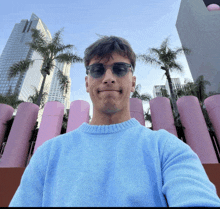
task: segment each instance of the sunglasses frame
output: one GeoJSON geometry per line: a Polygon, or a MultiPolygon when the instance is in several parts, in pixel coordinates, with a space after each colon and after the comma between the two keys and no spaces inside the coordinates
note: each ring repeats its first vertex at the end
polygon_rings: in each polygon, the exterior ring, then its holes
{"type": "MultiPolygon", "coordinates": [[[[95,63],[86,67],[86,72],[87,76],[89,74],[94,78],[90,73],[91,67],[91,66],[99,64],[103,65],[105,70],[102,76],[98,77],[98,78],[102,77],[105,73],[107,69],[108,68],[105,68],[110,66],[112,71],[112,73],[114,73],[113,70],[113,66],[116,64],[124,64],[127,68],[128,66],[127,72],[124,76],[129,72],[129,68],[131,68],[132,75],[133,73],[133,69],[132,65],[127,63],[121,62],[115,62],[117,63],[113,63],[112,65],[105,65],[102,63],[95,63]]],[[[117,77],[117,74],[116,75],[117,77]]]]}

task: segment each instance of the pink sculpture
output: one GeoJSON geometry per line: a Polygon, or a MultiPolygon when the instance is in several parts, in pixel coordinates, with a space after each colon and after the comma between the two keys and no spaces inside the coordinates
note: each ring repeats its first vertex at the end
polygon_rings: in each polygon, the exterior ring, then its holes
{"type": "Polygon", "coordinates": [[[211,4],[207,6],[207,8],[209,11],[213,11],[220,10],[220,6],[216,4],[211,4]]]}

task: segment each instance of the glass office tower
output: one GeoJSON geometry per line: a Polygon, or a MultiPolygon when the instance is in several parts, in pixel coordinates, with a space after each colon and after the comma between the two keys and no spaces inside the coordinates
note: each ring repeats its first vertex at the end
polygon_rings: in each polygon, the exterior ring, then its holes
{"type": "Polygon", "coordinates": [[[45,24],[34,14],[32,14],[30,21],[26,20],[21,20],[21,22],[15,25],[3,51],[0,58],[0,77],[1,75],[0,84],[0,93],[5,96],[11,86],[12,93],[19,93],[19,99],[26,101],[31,94],[32,96],[35,92],[29,87],[32,85],[38,89],[40,82],[41,78],[40,69],[42,65],[42,60],[35,60],[38,59],[42,59],[42,57],[37,53],[31,50],[29,46],[24,43],[32,42],[31,32],[31,28],[39,29],[45,34],[48,40],[52,39],[51,35],[45,24]],[[28,69],[25,73],[21,74],[20,73],[16,76],[12,78],[8,81],[8,75],[10,66],[17,62],[26,59],[29,58],[36,61],[34,62],[33,66],[28,69]]]}
{"type": "MultiPolygon", "coordinates": [[[[32,13],[30,20],[21,20],[21,22],[16,24],[15,25],[3,51],[0,58],[0,94],[5,96],[11,87],[11,94],[18,93],[18,99],[29,103],[28,97],[35,94],[34,86],[39,92],[43,81],[43,77],[40,71],[43,63],[41,55],[31,49],[26,43],[32,41],[31,32],[31,28],[38,29],[43,33],[45,37],[48,42],[52,40],[52,37],[47,27],[39,17],[32,13]],[[29,58],[32,60],[35,60],[33,65],[23,74],[18,74],[14,77],[7,81],[10,66],[19,61],[29,58]]],[[[70,106],[69,102],[70,96],[70,91],[67,95],[69,96],[65,99],[61,98],[60,94],[58,94],[57,87],[54,86],[59,84],[54,77],[54,70],[48,75],[47,75],[43,92],[47,92],[45,103],[48,101],[58,101],[62,102],[65,106],[65,110],[70,106]],[[50,90],[51,85],[53,80],[53,88],[50,90]],[[47,99],[50,98],[50,100],[47,99]]],[[[70,65],[63,64],[59,64],[59,68],[65,75],[69,76],[70,65]]],[[[39,110],[38,119],[38,127],[39,127],[41,120],[43,109],[39,110]]],[[[13,115],[17,114],[15,109],[15,111],[13,115]]]]}

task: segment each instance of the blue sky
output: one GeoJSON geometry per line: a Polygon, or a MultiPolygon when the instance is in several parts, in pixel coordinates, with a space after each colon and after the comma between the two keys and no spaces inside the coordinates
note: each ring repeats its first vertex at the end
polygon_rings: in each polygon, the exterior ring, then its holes
{"type": "MultiPolygon", "coordinates": [[[[77,50],[72,51],[83,58],[85,49],[99,38],[96,34],[105,35],[113,35],[125,38],[131,45],[135,53],[140,54],[149,54],[148,48],[159,48],[163,41],[170,35],[169,47],[173,50],[178,47],[182,47],[176,27],[176,23],[181,0],[113,0],[109,1],[97,0],[64,0],[60,1],[54,0],[40,0],[36,1],[22,0],[9,0],[0,2],[0,54],[1,54],[15,24],[20,22],[23,19],[30,19],[32,13],[35,13],[47,26],[52,36],[59,30],[64,27],[63,36],[63,44],[71,44],[75,46],[77,50]]],[[[134,75],[136,76],[136,85],[141,84],[140,94],[147,93],[153,97],[153,85],[165,85],[166,80],[166,76],[162,79],[165,72],[158,67],[147,64],[137,61],[134,75]]],[[[85,68],[83,63],[78,64],[72,64],[70,74],[71,82],[71,92],[70,101],[79,100],[84,100],[90,103],[90,115],[93,116],[93,106],[89,95],[86,91],[85,82],[85,68]]],[[[185,74],[175,73],[171,73],[171,78],[179,78],[183,85],[185,77],[193,81],[184,53],[177,58],[177,62],[181,64],[185,74]]],[[[149,107],[149,102],[143,102],[143,106],[145,113],[149,107]]],[[[150,124],[146,122],[148,128],[150,124]]]]}

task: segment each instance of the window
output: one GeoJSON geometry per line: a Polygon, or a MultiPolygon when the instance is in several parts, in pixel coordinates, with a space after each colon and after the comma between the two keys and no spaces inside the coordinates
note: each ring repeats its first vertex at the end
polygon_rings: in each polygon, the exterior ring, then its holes
{"type": "Polygon", "coordinates": [[[30,23],[27,33],[28,32],[29,32],[32,22],[31,20],[30,23]]]}
{"type": "Polygon", "coordinates": [[[23,30],[22,33],[24,33],[28,24],[28,20],[27,20],[23,30]]]}

